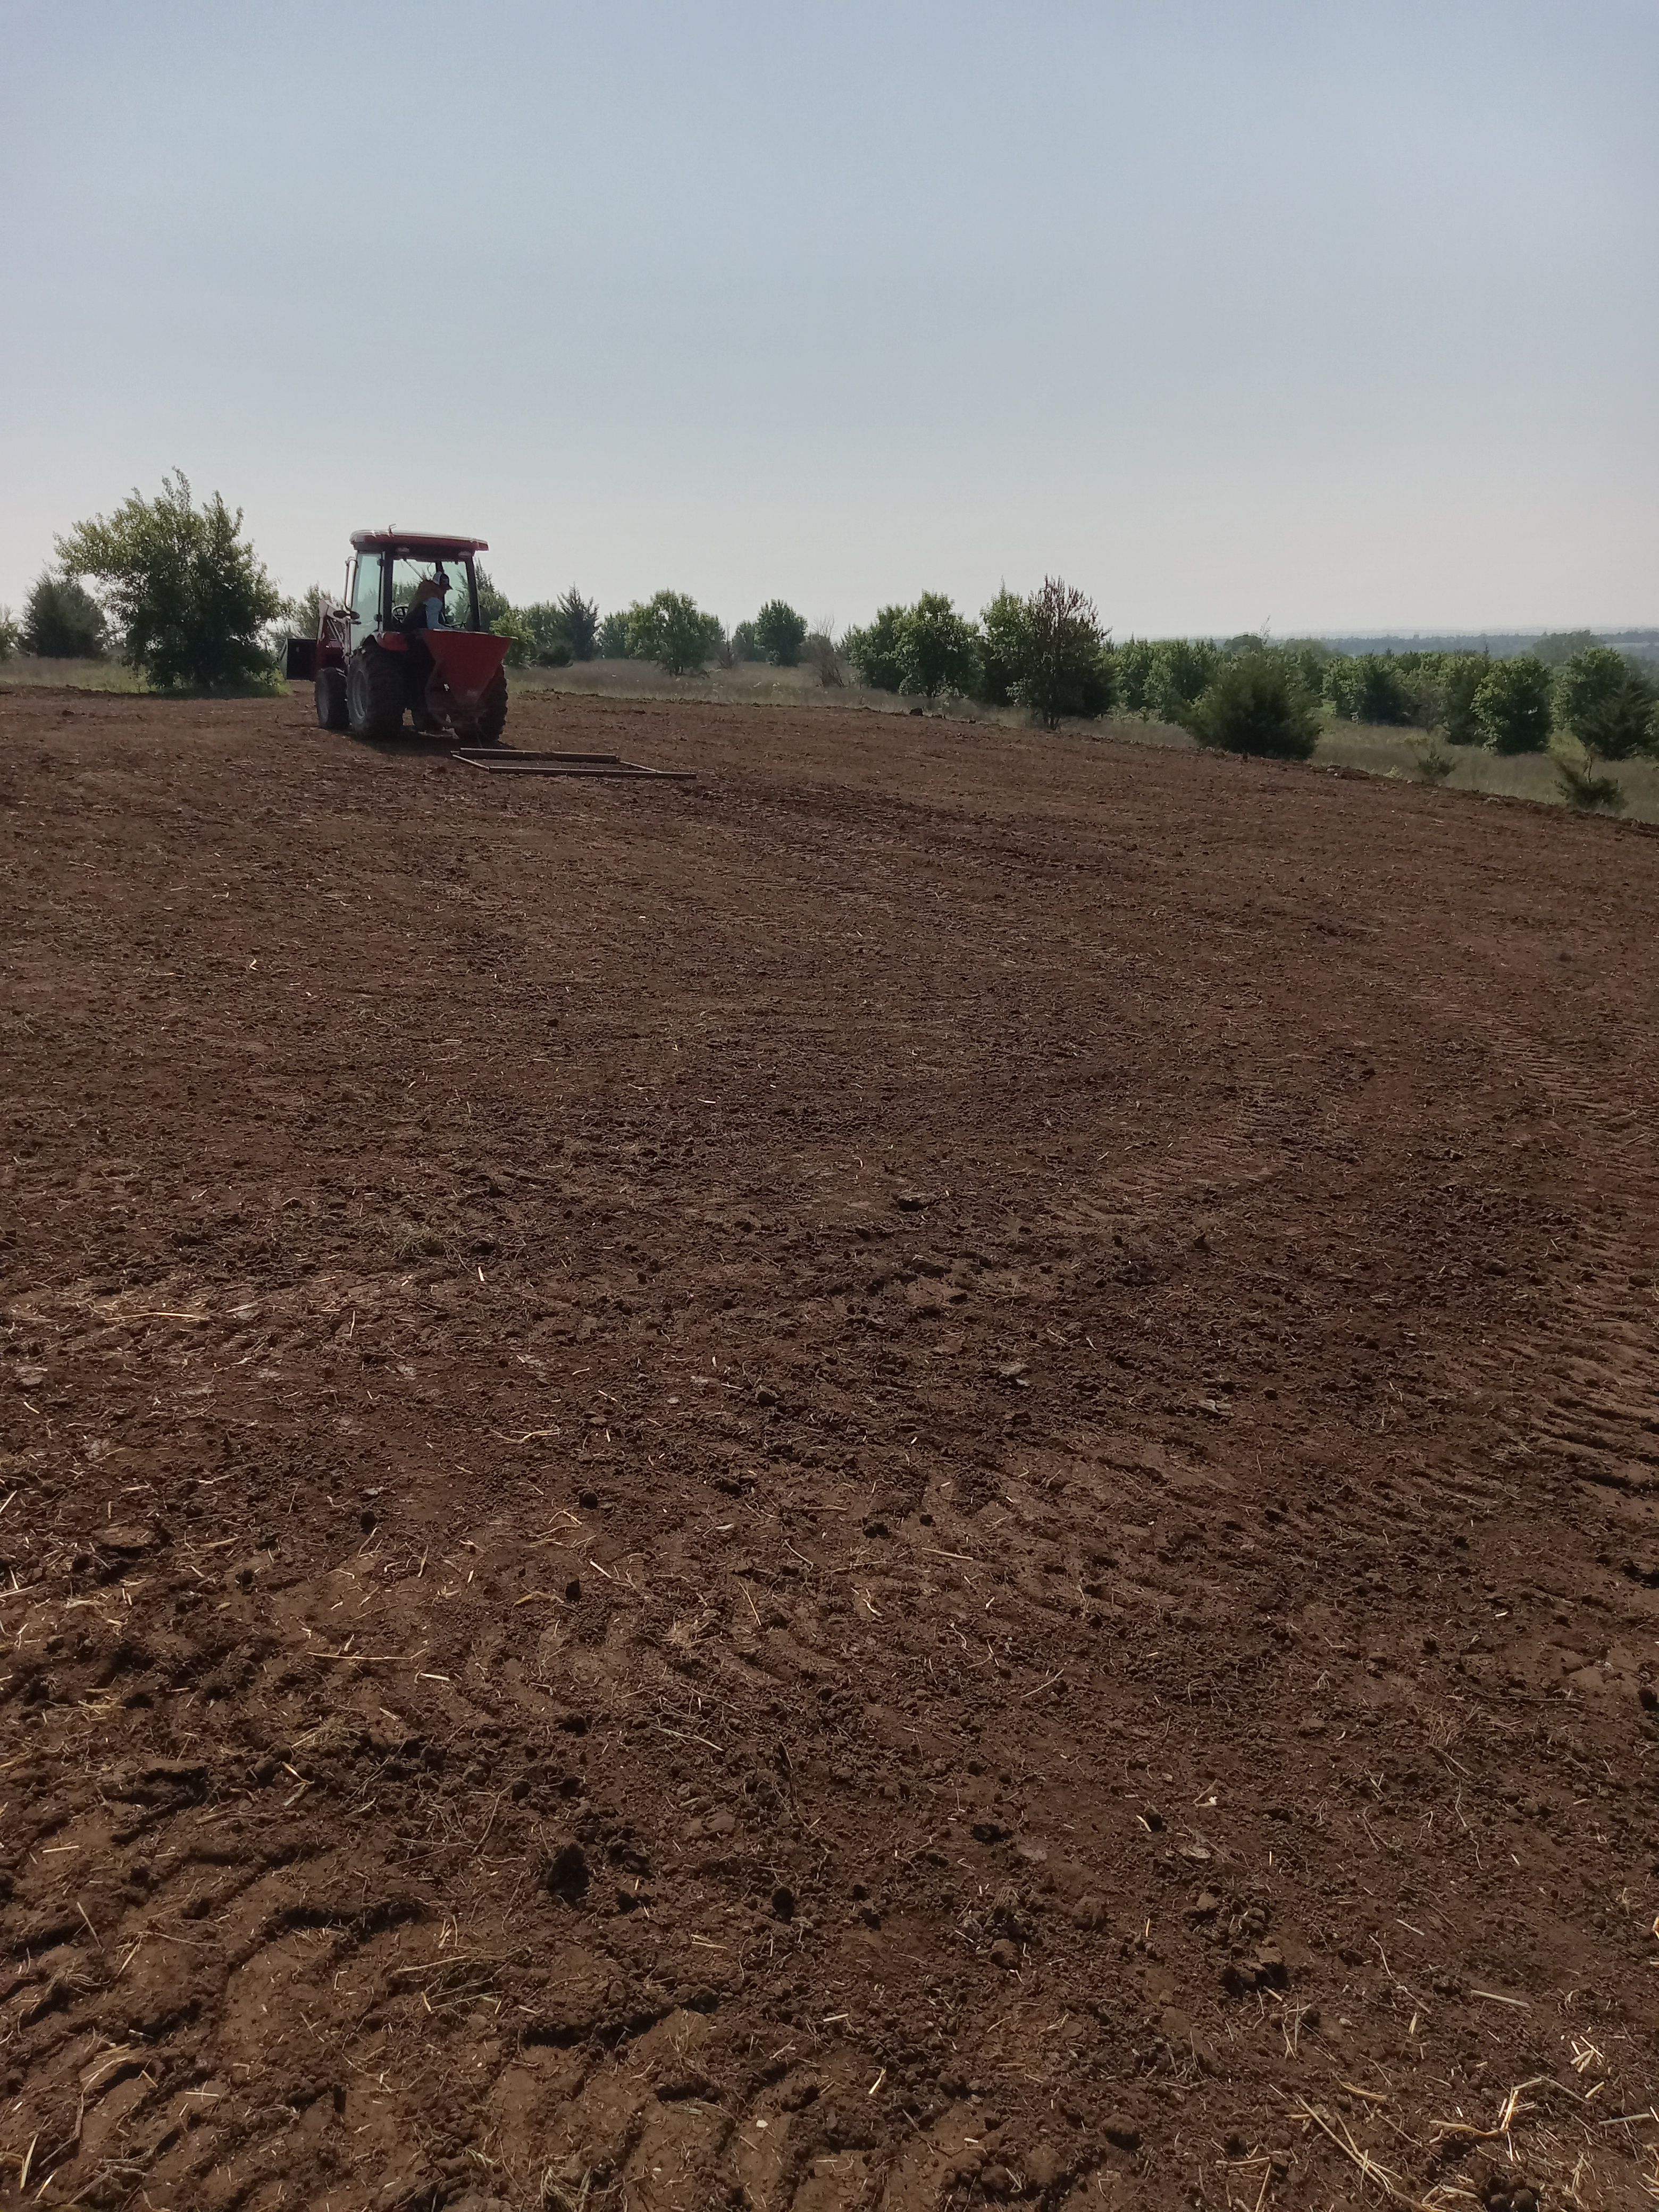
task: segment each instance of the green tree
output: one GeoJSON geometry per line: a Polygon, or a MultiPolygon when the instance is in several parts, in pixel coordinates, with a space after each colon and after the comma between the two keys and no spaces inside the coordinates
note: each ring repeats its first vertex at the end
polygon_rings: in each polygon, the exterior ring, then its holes
{"type": "Polygon", "coordinates": [[[123,638],[124,658],[158,688],[222,690],[270,688],[277,678],[262,634],[283,611],[282,597],[242,533],[242,510],[231,514],[217,493],[198,510],[182,472],[174,472],[151,501],[135,492],[112,516],[82,523],[58,544],[67,572],[98,582],[123,638]]]}
{"type": "Polygon", "coordinates": [[[1508,755],[1546,750],[1553,726],[1553,678],[1548,667],[1534,655],[1524,655],[1492,662],[1474,695],[1471,718],[1483,744],[1493,752],[1508,755]]]}
{"type": "Polygon", "coordinates": [[[1481,686],[1493,665],[1486,653],[1461,653],[1443,656],[1440,681],[1443,688],[1442,725],[1448,741],[1458,745],[1476,745],[1484,740],[1475,717],[1474,704],[1481,686]]]}
{"type": "Polygon", "coordinates": [[[729,641],[734,663],[754,662],[762,658],[754,622],[745,620],[734,627],[729,641]]]}
{"type": "Polygon", "coordinates": [[[977,686],[979,672],[975,627],[956,612],[948,595],[924,592],[904,617],[899,647],[900,690],[933,700],[943,690],[972,696],[977,686]]]}
{"type": "Polygon", "coordinates": [[[597,640],[599,657],[608,659],[622,659],[629,657],[628,615],[623,611],[616,611],[604,617],[599,626],[597,640]]]}
{"type": "Polygon", "coordinates": [[[660,591],[650,601],[634,605],[628,616],[628,647],[632,658],[654,660],[669,674],[678,675],[700,672],[718,647],[722,631],[718,618],[698,609],[690,596],[671,591],[660,591]]]}
{"type": "Polygon", "coordinates": [[[1555,710],[1558,725],[1571,732],[1589,753],[1603,759],[1626,759],[1656,749],[1656,688],[1646,672],[1611,647],[1595,644],[1573,655],[1559,671],[1555,681],[1555,710]]]}
{"type": "Polygon", "coordinates": [[[1093,602],[1080,591],[1055,578],[1046,578],[1041,589],[1025,603],[1024,656],[1012,689],[1014,698],[1036,713],[1045,726],[1054,728],[1063,716],[1098,717],[1111,704],[1113,672],[1106,640],[1093,602]]]}
{"type": "Polygon", "coordinates": [[[11,658],[17,651],[21,637],[21,629],[8,606],[0,605],[0,663],[3,663],[11,658]]]}
{"type": "Polygon", "coordinates": [[[33,586],[25,604],[21,629],[23,649],[35,657],[52,659],[91,659],[103,657],[106,643],[105,620],[97,603],[77,580],[44,571],[33,586]]]}
{"type": "Polygon", "coordinates": [[[1186,711],[1186,725],[1201,744],[1237,753],[1299,759],[1311,757],[1321,733],[1318,712],[1289,664],[1278,653],[1246,651],[1226,659],[1198,702],[1186,711]]]}
{"type": "Polygon", "coordinates": [[[1545,633],[1538,638],[1534,647],[1534,655],[1552,668],[1559,668],[1600,644],[1594,634],[1585,629],[1565,633],[1545,633]]]}
{"type": "Polygon", "coordinates": [[[509,640],[505,665],[515,668],[523,667],[538,657],[536,640],[524,612],[509,605],[490,623],[491,632],[509,640]]]}
{"type": "Polygon", "coordinates": [[[790,666],[798,664],[808,628],[805,618],[781,599],[774,599],[762,607],[752,625],[753,640],[759,656],[775,665],[790,666]]]}
{"type": "Polygon", "coordinates": [[[314,641],[319,637],[322,607],[329,602],[330,596],[320,584],[313,583],[297,598],[286,603],[281,615],[291,635],[314,641]]]}
{"type": "Polygon", "coordinates": [[[1178,725],[1185,723],[1190,711],[1217,676],[1223,664],[1223,653],[1212,642],[1204,640],[1170,639],[1156,642],[1146,687],[1144,711],[1156,719],[1178,725]]]}
{"type": "Polygon", "coordinates": [[[1152,641],[1132,638],[1118,647],[1115,656],[1118,705],[1124,713],[1139,715],[1147,711],[1149,686],[1156,663],[1157,648],[1152,641]]]}
{"type": "Polygon", "coordinates": [[[1333,657],[1324,670],[1324,694],[1339,717],[1366,725],[1401,726],[1413,720],[1413,696],[1406,677],[1389,655],[1371,654],[1333,657]]]}
{"type": "Polygon", "coordinates": [[[497,623],[513,612],[512,605],[506,593],[495,586],[487,571],[480,565],[475,563],[475,578],[480,626],[485,630],[497,632],[497,623]]]}
{"type": "Polygon", "coordinates": [[[879,610],[872,625],[849,629],[843,641],[844,651],[867,687],[896,693],[902,687],[902,672],[900,654],[908,611],[898,605],[890,605],[879,610]]]}
{"type": "Polygon", "coordinates": [[[1014,702],[1015,690],[1028,665],[1031,653],[1030,603],[1004,586],[981,612],[980,646],[980,698],[992,706],[1007,706],[1014,702]]]}
{"type": "Polygon", "coordinates": [[[599,625],[598,603],[586,600],[574,583],[556,604],[567,643],[573,659],[582,662],[595,657],[599,625]]]}

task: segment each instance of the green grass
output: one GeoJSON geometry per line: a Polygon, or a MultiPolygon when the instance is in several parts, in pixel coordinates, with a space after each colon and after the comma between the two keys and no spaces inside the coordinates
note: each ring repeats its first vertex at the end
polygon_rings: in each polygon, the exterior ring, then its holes
{"type": "MultiPolygon", "coordinates": [[[[1554,805],[1565,805],[1549,753],[1499,756],[1479,748],[1448,747],[1455,764],[1452,774],[1441,788],[1525,799],[1554,805]]],[[[1340,722],[1328,725],[1315,757],[1315,764],[1340,765],[1417,782],[1412,745],[1421,741],[1416,732],[1340,722]]],[[[1626,800],[1626,818],[1659,823],[1659,761],[1641,759],[1609,764],[1607,770],[1621,787],[1626,800]]]]}
{"type": "Polygon", "coordinates": [[[129,694],[138,693],[146,688],[136,672],[114,659],[40,659],[21,654],[0,663],[0,687],[58,687],[129,694]]]}

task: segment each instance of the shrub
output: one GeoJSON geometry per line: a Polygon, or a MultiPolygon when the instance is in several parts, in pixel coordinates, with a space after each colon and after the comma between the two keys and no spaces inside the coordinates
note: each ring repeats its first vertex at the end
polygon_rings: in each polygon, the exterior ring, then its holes
{"type": "Polygon", "coordinates": [[[714,652],[721,638],[721,627],[717,617],[700,611],[687,594],[661,590],[648,602],[635,604],[628,616],[628,647],[630,657],[655,660],[668,674],[679,675],[700,672],[714,652]]]}
{"type": "Polygon", "coordinates": [[[608,659],[625,659],[629,657],[629,615],[619,611],[605,617],[599,625],[596,641],[599,657],[608,659]]]}
{"type": "Polygon", "coordinates": [[[1412,745],[1411,750],[1414,766],[1419,777],[1426,782],[1437,786],[1444,781],[1454,773],[1456,764],[1455,757],[1445,747],[1437,735],[1431,735],[1412,745]]]}
{"type": "Polygon", "coordinates": [[[832,623],[825,623],[808,633],[803,647],[803,658],[815,672],[821,688],[842,688],[845,681],[839,654],[834,638],[832,623]]]}
{"type": "Polygon", "coordinates": [[[1012,688],[1014,698],[1036,713],[1046,727],[1054,727],[1064,715],[1099,716],[1111,704],[1113,672],[1094,604],[1080,591],[1055,578],[1046,578],[1041,589],[1025,604],[1023,659],[1012,688]]]}
{"type": "Polygon", "coordinates": [[[844,641],[844,650],[860,673],[862,682],[870,688],[896,692],[902,689],[902,673],[901,650],[907,617],[906,610],[894,605],[879,610],[873,623],[866,629],[849,629],[844,641]]]}
{"type": "Polygon", "coordinates": [[[808,627],[804,618],[785,602],[776,599],[763,606],[751,628],[757,656],[778,666],[791,666],[798,664],[808,627]]]}
{"type": "Polygon", "coordinates": [[[1527,655],[1492,662],[1474,697],[1471,717],[1484,744],[1493,752],[1506,755],[1542,751],[1547,747],[1553,722],[1553,684],[1550,669],[1534,656],[1527,655]]]}
{"type": "Polygon", "coordinates": [[[1442,692],[1441,726],[1448,742],[1460,745],[1475,745],[1484,741],[1474,713],[1474,702],[1492,664],[1486,653],[1462,653],[1443,656],[1439,678],[1442,692]]]}
{"type": "Polygon", "coordinates": [[[1553,763],[1559,787],[1568,803],[1578,811],[1622,813],[1626,802],[1621,787],[1614,777],[1597,774],[1595,757],[1581,744],[1577,750],[1577,756],[1565,749],[1555,749],[1553,763]]]}
{"type": "Polygon", "coordinates": [[[1623,759],[1656,749],[1656,690],[1650,679],[1613,648],[1597,645],[1577,653],[1560,668],[1555,681],[1555,707],[1558,723],[1577,738],[1587,750],[1604,759],[1623,759]]]}
{"type": "Polygon", "coordinates": [[[1264,651],[1243,653],[1224,663],[1196,704],[1187,711],[1187,725],[1200,744],[1238,753],[1298,759],[1310,758],[1319,740],[1319,714],[1290,665],[1278,654],[1264,651]]]}
{"type": "Polygon", "coordinates": [[[37,657],[56,659],[88,659],[102,657],[106,647],[105,620],[96,603],[81,584],[70,576],[54,577],[48,570],[39,576],[26,601],[21,634],[25,651],[37,657]]]}
{"type": "Polygon", "coordinates": [[[100,582],[124,637],[124,658],[160,688],[214,690],[273,688],[278,677],[260,634],[282,612],[282,597],[242,534],[242,511],[229,512],[219,494],[198,510],[183,472],[174,472],[152,501],[135,492],[111,517],[79,524],[58,546],[69,573],[100,582]]]}

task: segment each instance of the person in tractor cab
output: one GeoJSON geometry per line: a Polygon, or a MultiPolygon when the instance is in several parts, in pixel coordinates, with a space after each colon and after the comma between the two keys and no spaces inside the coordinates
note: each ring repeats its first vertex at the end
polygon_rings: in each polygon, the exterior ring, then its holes
{"type": "Polygon", "coordinates": [[[434,575],[423,580],[417,586],[406,626],[410,631],[447,626],[446,606],[450,581],[441,567],[434,575]]]}
{"type": "Polygon", "coordinates": [[[431,732],[441,726],[428,712],[426,705],[427,684],[434,672],[434,659],[421,632],[447,627],[446,605],[449,586],[447,576],[441,566],[434,574],[418,583],[404,626],[410,642],[408,659],[408,685],[410,702],[417,730],[431,732]]]}

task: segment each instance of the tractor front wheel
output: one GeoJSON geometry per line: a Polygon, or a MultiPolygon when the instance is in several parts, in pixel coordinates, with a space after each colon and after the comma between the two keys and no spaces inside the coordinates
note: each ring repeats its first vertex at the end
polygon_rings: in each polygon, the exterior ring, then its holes
{"type": "Polygon", "coordinates": [[[489,744],[500,741],[507,717],[508,696],[505,669],[498,669],[482,695],[476,714],[457,729],[469,744],[489,744]]]}
{"type": "Polygon", "coordinates": [[[385,651],[371,638],[353,654],[348,666],[346,688],[349,731],[356,736],[377,738],[395,736],[402,726],[405,703],[405,673],[398,658],[385,651]]]}
{"type": "Polygon", "coordinates": [[[344,671],[338,666],[328,665],[318,671],[314,681],[317,722],[321,728],[335,732],[345,731],[349,726],[346,678],[344,671]]]}

